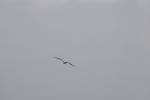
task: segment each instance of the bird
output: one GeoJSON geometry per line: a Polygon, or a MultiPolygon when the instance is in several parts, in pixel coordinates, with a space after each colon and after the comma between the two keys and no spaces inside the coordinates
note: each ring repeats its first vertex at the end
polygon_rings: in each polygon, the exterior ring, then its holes
{"type": "Polygon", "coordinates": [[[58,57],[52,57],[63,62],[63,64],[68,64],[72,66],[73,67],[74,67],[76,66],[71,63],[67,61],[65,61],[62,59],[58,57]]]}

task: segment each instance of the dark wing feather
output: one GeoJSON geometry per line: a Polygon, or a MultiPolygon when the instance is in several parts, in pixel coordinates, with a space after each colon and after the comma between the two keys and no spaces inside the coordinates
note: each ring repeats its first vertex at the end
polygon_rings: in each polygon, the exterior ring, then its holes
{"type": "Polygon", "coordinates": [[[73,63],[68,62],[67,63],[73,67],[75,67],[75,65],[71,64],[73,63]]]}
{"type": "Polygon", "coordinates": [[[54,57],[54,58],[59,60],[63,62],[64,62],[64,60],[58,57],[54,57]]]}

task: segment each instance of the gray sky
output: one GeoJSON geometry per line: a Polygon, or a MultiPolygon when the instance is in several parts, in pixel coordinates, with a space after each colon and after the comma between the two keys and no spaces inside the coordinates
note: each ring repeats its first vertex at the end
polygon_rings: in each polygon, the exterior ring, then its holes
{"type": "Polygon", "coordinates": [[[143,2],[135,0],[104,0],[100,1],[96,0],[92,2],[89,0],[74,1],[68,0],[58,0],[58,2],[51,0],[1,0],[0,3],[0,74],[0,100],[75,100],[146,100],[150,100],[150,77],[150,65],[149,61],[150,57],[150,40],[149,42],[150,24],[149,6],[146,0],[143,2]],[[77,66],[73,68],[68,65],[64,65],[51,57],[58,56],[70,61],[77,66]]]}

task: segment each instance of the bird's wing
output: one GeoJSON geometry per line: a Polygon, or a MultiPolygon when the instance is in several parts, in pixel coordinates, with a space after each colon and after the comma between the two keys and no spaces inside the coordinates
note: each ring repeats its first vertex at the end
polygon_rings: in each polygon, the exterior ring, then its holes
{"type": "Polygon", "coordinates": [[[75,67],[75,65],[71,64],[73,63],[68,62],[67,63],[73,67],[75,67]]]}
{"type": "Polygon", "coordinates": [[[64,62],[64,60],[58,57],[54,57],[54,58],[59,60],[63,62],[64,62]]]}

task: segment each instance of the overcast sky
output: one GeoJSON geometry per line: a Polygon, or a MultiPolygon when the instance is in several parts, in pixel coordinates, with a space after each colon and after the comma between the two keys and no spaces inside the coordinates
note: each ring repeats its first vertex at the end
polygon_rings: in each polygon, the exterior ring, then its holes
{"type": "Polygon", "coordinates": [[[125,0],[75,0],[23,0],[1,0],[0,3],[0,100],[150,100],[150,67],[149,69],[150,63],[150,34],[150,15],[149,11],[150,5],[149,1],[125,0]],[[55,56],[60,57],[75,64],[77,66],[72,68],[68,65],[64,65],[60,62],[52,58],[55,56]]]}

